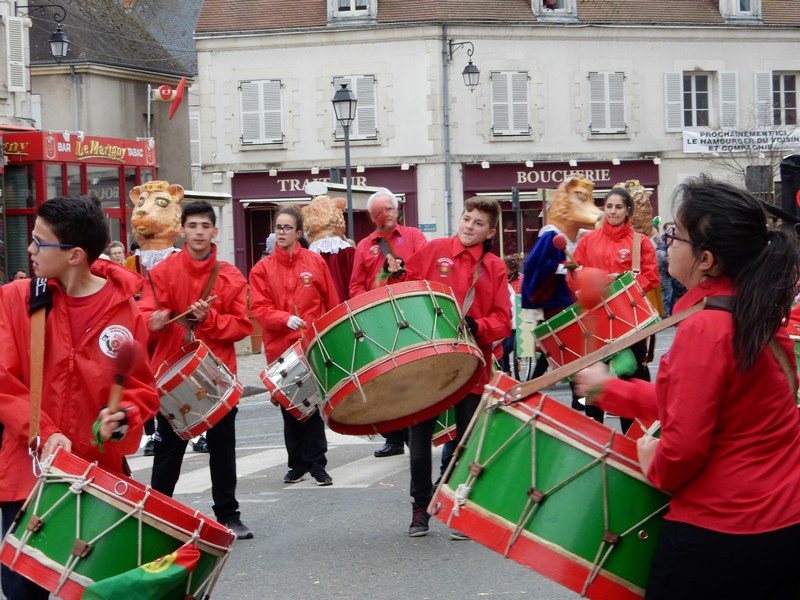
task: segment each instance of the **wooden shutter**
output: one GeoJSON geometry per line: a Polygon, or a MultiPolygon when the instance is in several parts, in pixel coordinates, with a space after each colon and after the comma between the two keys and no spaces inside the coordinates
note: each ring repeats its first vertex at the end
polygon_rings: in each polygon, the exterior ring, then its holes
{"type": "Polygon", "coordinates": [[[240,103],[242,143],[247,144],[256,144],[275,143],[283,141],[282,119],[281,84],[280,80],[264,80],[260,81],[245,81],[240,83],[240,103]]]}
{"type": "Polygon", "coordinates": [[[665,72],[664,78],[665,118],[665,132],[683,131],[683,103],[682,99],[683,91],[683,76],[682,72],[665,72]]]}
{"type": "Polygon", "coordinates": [[[720,126],[723,128],[737,128],[739,124],[738,83],[738,77],[736,72],[720,72],[720,126]]]}
{"type": "MultiPolygon", "coordinates": [[[[356,112],[356,117],[350,128],[350,139],[373,139],[377,137],[377,122],[376,79],[374,75],[355,75],[334,78],[333,83],[334,94],[340,88],[342,84],[346,83],[357,99],[356,112]]],[[[344,140],[343,129],[335,117],[335,112],[333,116],[335,123],[335,140],[344,140]]]]}
{"type": "Polygon", "coordinates": [[[4,17],[6,25],[7,69],[8,77],[7,86],[9,92],[26,92],[26,72],[24,24],[22,18],[8,16],[4,17]]]}
{"type": "Polygon", "coordinates": [[[523,71],[514,71],[512,72],[495,72],[491,73],[492,110],[492,131],[494,135],[526,135],[530,133],[528,86],[528,73],[523,71]]]}
{"type": "Polygon", "coordinates": [[[626,129],[625,117],[624,72],[593,72],[589,74],[590,121],[590,130],[594,133],[624,133],[626,129]]]}
{"type": "Polygon", "coordinates": [[[191,110],[189,114],[190,149],[190,163],[192,167],[201,167],[200,139],[200,115],[198,110],[191,110]]]}
{"type": "Polygon", "coordinates": [[[772,127],[773,123],[773,113],[772,96],[773,92],[772,85],[772,72],[768,71],[756,71],[754,76],[755,120],[757,127],[772,127]]]}

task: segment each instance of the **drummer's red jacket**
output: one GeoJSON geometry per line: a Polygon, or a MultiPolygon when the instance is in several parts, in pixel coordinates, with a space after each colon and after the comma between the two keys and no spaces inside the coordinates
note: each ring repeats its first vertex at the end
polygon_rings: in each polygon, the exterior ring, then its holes
{"type": "Polygon", "coordinates": [[[286,323],[292,315],[298,316],[309,325],[339,303],[336,288],[327,265],[322,257],[297,245],[291,255],[277,246],[272,254],[260,260],[250,272],[250,304],[252,316],[262,325],[266,361],[270,364],[301,337],[302,331],[289,329],[286,323]]]}
{"type": "MultiPolygon", "coordinates": [[[[580,237],[573,256],[577,264],[588,267],[598,268],[610,274],[618,274],[632,270],[632,252],[634,233],[629,218],[623,225],[615,227],[604,221],[600,228],[586,233],[580,237]]],[[[645,293],[658,286],[660,282],[654,246],[647,236],[642,235],[640,241],[640,273],[637,280],[645,293]]],[[[568,284],[574,283],[574,278],[568,277],[568,284]]]]}
{"type": "MultiPolygon", "coordinates": [[[[74,348],[63,290],[58,280],[49,280],[47,284],[53,296],[53,306],[46,319],[45,350],[40,429],[42,444],[54,433],[61,433],[71,440],[73,453],[118,473],[122,473],[124,456],[138,451],[144,422],[152,418],[158,408],[158,397],[144,347],[147,340],[147,330],[132,296],[142,285],[142,276],[101,258],[92,265],[92,273],[106,279],[114,289],[107,309],[90,321],[90,327],[74,348]],[[116,373],[113,349],[116,344],[132,338],[141,343],[141,349],[127,375],[120,408],[128,409],[129,432],[120,442],[104,442],[104,453],[92,444],[92,426],[99,412],[106,405],[116,373]]],[[[35,482],[27,449],[30,414],[30,280],[21,280],[0,287],[0,329],[3,333],[3,341],[0,345],[0,421],[5,425],[0,452],[0,501],[20,501],[27,497],[35,482]]]]}
{"type": "MultiPolygon", "coordinates": [[[[211,303],[207,318],[195,327],[195,338],[205,343],[217,357],[235,374],[237,370],[235,343],[253,332],[247,313],[247,281],[237,268],[224,261],[220,261],[220,269],[209,294],[217,298],[211,303]]],[[[182,313],[192,304],[198,301],[207,284],[216,260],[216,245],[212,244],[211,256],[201,261],[195,260],[185,251],[172,254],[149,271],[149,283],[145,283],[139,306],[147,323],[155,310],[166,309],[177,315],[182,313]]],[[[187,328],[177,323],[171,323],[158,332],[150,332],[150,339],[155,345],[152,351],[151,364],[157,373],[182,348],[187,328]]]]}
{"type": "MultiPolygon", "coordinates": [[[[511,333],[511,308],[505,264],[500,258],[488,252],[483,259],[476,285],[474,299],[467,314],[476,320],[478,327],[476,341],[483,353],[486,364],[481,378],[476,384],[472,392],[481,394],[491,375],[494,343],[504,340],[511,333]]],[[[404,279],[436,281],[451,287],[459,306],[463,306],[467,294],[471,286],[476,266],[483,252],[482,244],[466,248],[457,237],[434,239],[406,260],[404,279]]]]}
{"type": "MultiPolygon", "coordinates": [[[[352,298],[376,287],[375,283],[381,272],[385,262],[385,258],[380,248],[379,241],[382,236],[380,232],[374,231],[358,243],[352,272],[350,280],[350,297],[352,298]]],[[[395,257],[405,260],[428,243],[423,233],[416,228],[397,225],[391,235],[387,247],[395,257]]],[[[384,283],[392,283],[391,279],[382,281],[384,283]]]]}
{"type": "MultiPolygon", "coordinates": [[[[610,380],[599,399],[600,407],[626,417],[659,418],[662,428],[657,450],[647,475],[656,487],[673,493],[667,518],[724,533],[737,534],[764,533],[800,523],[800,423],[795,399],[786,376],[769,348],[762,350],[751,370],[742,373],[733,354],[733,319],[729,311],[701,310],[679,324],[672,346],[662,358],[655,384],[638,380],[610,380]]],[[[735,291],[729,277],[709,278],[688,291],[675,306],[675,314],[703,300],[705,296],[731,295],[735,291]]],[[[794,351],[785,329],[781,328],[775,336],[793,368],[792,377],[796,377],[794,351]]]]}

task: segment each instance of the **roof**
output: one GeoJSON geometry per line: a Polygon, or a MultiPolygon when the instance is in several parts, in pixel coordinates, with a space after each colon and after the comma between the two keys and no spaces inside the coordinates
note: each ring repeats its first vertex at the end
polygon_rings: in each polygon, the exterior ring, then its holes
{"type": "MultiPolygon", "coordinates": [[[[205,0],[196,27],[197,34],[230,33],[260,31],[275,31],[309,28],[328,29],[327,0],[250,0],[246,3],[233,0],[205,0]]],[[[428,22],[435,23],[488,24],[499,23],[522,24],[540,22],[531,8],[531,0],[383,0],[376,0],[378,4],[377,25],[395,25],[428,22]]],[[[666,4],[661,0],[577,0],[577,23],[664,25],[676,24],[710,26],[727,24],[720,13],[719,0],[671,0],[666,4]]],[[[763,25],[800,25],[800,0],[762,0],[763,25]]]]}
{"type": "MultiPolygon", "coordinates": [[[[154,38],[137,15],[125,9],[114,0],[59,0],[67,15],[61,24],[70,41],[69,54],[61,64],[94,64],[135,69],[172,75],[192,75],[192,73],[154,38]]],[[[29,15],[33,24],[30,30],[30,53],[32,65],[52,64],[48,41],[57,24],[53,17],[57,11],[46,9],[35,9],[29,15]]]]}

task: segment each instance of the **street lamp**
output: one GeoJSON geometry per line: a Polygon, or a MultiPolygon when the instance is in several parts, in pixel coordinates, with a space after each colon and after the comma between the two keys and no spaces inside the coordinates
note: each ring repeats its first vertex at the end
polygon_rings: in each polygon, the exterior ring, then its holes
{"type": "Polygon", "coordinates": [[[337,121],[342,126],[344,134],[345,152],[346,199],[347,203],[348,235],[349,239],[354,239],[354,229],[352,199],[350,153],[349,134],[349,130],[356,116],[357,99],[346,83],[342,83],[340,89],[336,90],[332,103],[337,121]]]}
{"type": "Polygon", "coordinates": [[[469,60],[467,65],[462,72],[462,76],[465,84],[472,93],[479,83],[480,72],[477,66],[474,65],[471,59],[474,52],[474,46],[471,41],[459,42],[449,39],[449,62],[452,62],[453,54],[462,47],[466,47],[467,53],[469,60]]]}
{"type": "Polygon", "coordinates": [[[55,9],[53,16],[54,21],[58,23],[57,28],[51,35],[49,39],[50,53],[59,65],[62,59],[66,57],[68,53],[70,41],[65,33],[62,29],[61,24],[66,17],[66,10],[62,5],[54,4],[29,4],[25,6],[18,6],[15,1],[15,15],[19,16],[19,10],[26,10],[25,15],[30,16],[31,12],[38,10],[44,11],[49,8],[55,9]]]}

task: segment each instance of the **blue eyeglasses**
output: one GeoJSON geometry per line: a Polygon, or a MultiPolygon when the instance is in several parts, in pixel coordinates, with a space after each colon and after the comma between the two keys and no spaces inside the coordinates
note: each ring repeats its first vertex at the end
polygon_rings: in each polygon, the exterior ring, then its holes
{"type": "Polygon", "coordinates": [[[42,248],[52,247],[69,249],[75,247],[74,245],[64,244],[45,243],[40,241],[34,234],[31,234],[31,238],[34,245],[37,253],[41,251],[42,248]]]}

